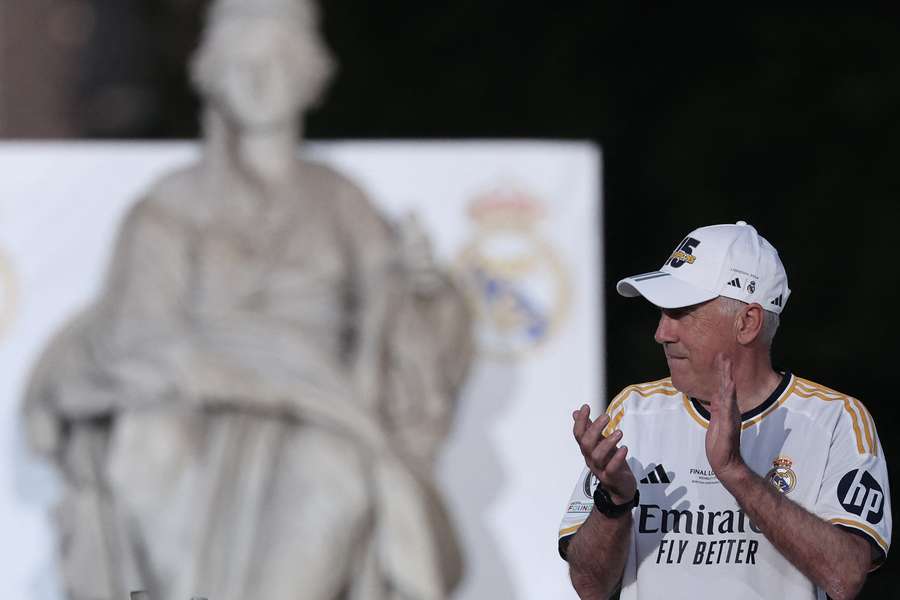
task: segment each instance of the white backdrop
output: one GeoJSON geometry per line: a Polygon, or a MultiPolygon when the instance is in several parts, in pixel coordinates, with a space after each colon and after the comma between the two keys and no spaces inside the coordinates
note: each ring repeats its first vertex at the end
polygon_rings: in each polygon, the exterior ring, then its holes
{"type": "MultiPolygon", "coordinates": [[[[414,207],[433,241],[437,256],[465,273],[481,267],[476,258],[524,259],[525,272],[502,282],[516,306],[494,305],[478,325],[482,351],[458,406],[455,429],[440,460],[438,478],[463,541],[467,564],[466,578],[457,595],[458,600],[575,598],[556,550],[557,527],[582,463],[570,434],[572,409],[582,403],[603,405],[602,298],[597,279],[602,276],[600,156],[591,144],[536,142],[343,142],[310,144],[309,156],[333,165],[361,185],[386,214],[395,219],[414,207]],[[499,230],[486,227],[487,222],[507,224],[499,230]]],[[[94,297],[107,261],[113,234],[125,210],[165,171],[194,160],[198,149],[193,143],[0,144],[0,373],[0,565],[0,597],[45,600],[59,598],[53,575],[54,540],[46,515],[56,487],[51,472],[24,451],[17,410],[30,366],[50,336],[74,310],[94,297]]],[[[472,292],[486,306],[497,281],[492,279],[472,292]]]]}

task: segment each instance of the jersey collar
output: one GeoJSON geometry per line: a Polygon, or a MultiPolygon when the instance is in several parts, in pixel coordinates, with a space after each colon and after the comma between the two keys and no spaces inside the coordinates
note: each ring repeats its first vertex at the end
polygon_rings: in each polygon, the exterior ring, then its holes
{"type": "MultiPolygon", "coordinates": [[[[788,371],[784,371],[781,380],[776,388],[765,401],[750,411],[741,414],[742,430],[747,428],[758,422],[772,412],[786,400],[793,385],[793,375],[788,371]]],[[[708,428],[710,413],[699,400],[683,395],[684,405],[691,417],[703,427],[708,428]]]]}

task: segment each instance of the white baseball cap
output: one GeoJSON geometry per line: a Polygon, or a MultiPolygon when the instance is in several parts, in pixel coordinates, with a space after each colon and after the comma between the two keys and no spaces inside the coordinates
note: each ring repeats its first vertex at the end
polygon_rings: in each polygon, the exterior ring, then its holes
{"type": "Polygon", "coordinates": [[[758,303],[765,309],[777,314],[781,313],[791,292],[788,286],[786,272],[776,249],[750,225],[743,221],[733,224],[713,225],[696,229],[687,235],[659,270],[624,278],[618,282],[616,288],[619,294],[626,297],[642,296],[653,304],[662,308],[678,308],[696,304],[724,296],[748,303],[758,303]]]}

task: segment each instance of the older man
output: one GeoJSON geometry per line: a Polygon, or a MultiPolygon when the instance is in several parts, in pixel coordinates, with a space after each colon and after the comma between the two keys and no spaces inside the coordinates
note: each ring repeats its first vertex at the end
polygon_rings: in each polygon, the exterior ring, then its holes
{"type": "Polygon", "coordinates": [[[574,436],[587,463],[560,527],[559,552],[568,561],[573,584],[581,599],[608,598],[620,585],[622,600],[672,598],[851,598],[859,593],[868,572],[882,563],[890,545],[891,521],[887,468],[872,418],[859,400],[771,366],[769,349],[790,291],[779,254],[751,225],[742,222],[698,228],[682,241],[660,270],[620,280],[616,290],[625,297],[642,296],[662,310],[654,339],[663,346],[671,378],[629,386],[611,401],[605,414],[592,421],[587,404],[573,413],[574,436]]]}

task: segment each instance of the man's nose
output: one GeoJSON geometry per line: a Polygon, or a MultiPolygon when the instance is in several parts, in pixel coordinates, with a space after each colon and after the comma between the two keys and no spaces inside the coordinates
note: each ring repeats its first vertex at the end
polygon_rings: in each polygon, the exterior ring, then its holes
{"type": "Polygon", "coordinates": [[[677,338],[675,334],[675,321],[664,313],[662,313],[654,336],[655,341],[660,344],[676,342],[677,338]]]}

